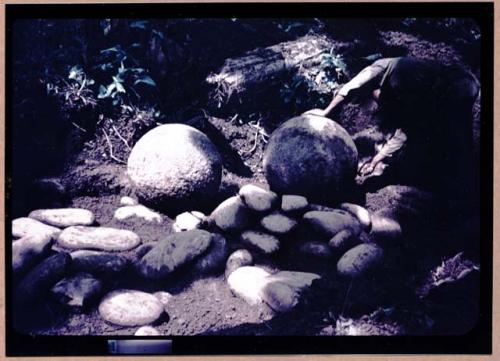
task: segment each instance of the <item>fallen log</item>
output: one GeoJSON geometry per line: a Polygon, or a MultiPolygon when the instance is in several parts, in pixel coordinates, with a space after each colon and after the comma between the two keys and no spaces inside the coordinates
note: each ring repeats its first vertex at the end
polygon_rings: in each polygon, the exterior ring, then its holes
{"type": "Polygon", "coordinates": [[[310,34],[295,40],[281,43],[268,47],[255,49],[240,57],[226,59],[221,69],[216,73],[211,73],[205,80],[214,87],[210,96],[217,104],[219,108],[234,97],[241,101],[242,94],[251,91],[263,91],[279,83],[285,83],[294,77],[298,76],[308,83],[311,90],[321,93],[331,93],[338,85],[346,73],[345,64],[340,53],[341,48],[346,44],[337,42],[324,35],[310,34]]]}

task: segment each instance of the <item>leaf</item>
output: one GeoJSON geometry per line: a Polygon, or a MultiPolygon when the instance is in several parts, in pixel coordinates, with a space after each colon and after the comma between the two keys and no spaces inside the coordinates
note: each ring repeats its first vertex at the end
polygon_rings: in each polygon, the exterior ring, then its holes
{"type": "Polygon", "coordinates": [[[122,84],[118,82],[115,83],[116,89],[119,93],[126,93],[126,91],[122,84]]]}
{"type": "Polygon", "coordinates": [[[106,35],[110,32],[111,28],[111,19],[105,19],[100,21],[100,25],[103,31],[104,35],[106,35]]]}
{"type": "Polygon", "coordinates": [[[156,83],[155,82],[150,76],[146,75],[143,75],[135,81],[134,84],[135,85],[140,84],[138,83],[143,83],[150,86],[156,87],[156,83]]]}
{"type": "Polygon", "coordinates": [[[164,33],[155,29],[153,29],[152,32],[153,34],[158,36],[159,38],[163,40],[165,38],[164,33]]]}
{"type": "Polygon", "coordinates": [[[99,52],[103,54],[106,53],[117,52],[121,52],[122,50],[121,51],[121,47],[120,45],[116,45],[116,46],[102,50],[99,52]]]}
{"type": "Polygon", "coordinates": [[[78,65],[74,65],[70,70],[70,72],[68,78],[76,80],[79,75],[81,74],[82,70],[80,66],[78,65]]]}
{"type": "Polygon", "coordinates": [[[132,22],[130,25],[131,28],[135,28],[146,29],[146,27],[149,22],[147,21],[134,21],[136,22],[132,22]]]}
{"type": "Polygon", "coordinates": [[[110,97],[110,96],[115,88],[116,88],[116,83],[112,83],[106,88],[101,85],[100,87],[100,91],[98,95],[99,100],[100,99],[110,97]]]}

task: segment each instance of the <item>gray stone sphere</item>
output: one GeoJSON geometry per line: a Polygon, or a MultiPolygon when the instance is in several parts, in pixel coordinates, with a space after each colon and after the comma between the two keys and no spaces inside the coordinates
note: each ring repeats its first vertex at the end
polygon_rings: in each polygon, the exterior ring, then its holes
{"type": "Polygon", "coordinates": [[[127,171],[136,192],[142,202],[162,208],[183,208],[178,205],[184,203],[187,208],[195,201],[203,200],[217,192],[221,181],[222,165],[220,156],[216,148],[206,135],[194,128],[181,124],[167,124],[156,127],[144,135],[134,146],[128,159],[127,171]]]}
{"type": "Polygon", "coordinates": [[[332,120],[325,117],[310,115],[303,115],[290,119],[273,132],[264,153],[263,162],[267,180],[272,190],[281,194],[298,194],[314,199],[339,200],[352,185],[356,174],[358,153],[355,144],[345,129],[332,120]]]}

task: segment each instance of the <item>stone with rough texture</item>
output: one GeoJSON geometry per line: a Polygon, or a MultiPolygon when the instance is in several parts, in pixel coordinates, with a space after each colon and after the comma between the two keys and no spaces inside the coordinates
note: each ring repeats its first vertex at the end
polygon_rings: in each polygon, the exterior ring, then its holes
{"type": "Polygon", "coordinates": [[[193,265],[193,270],[194,270],[202,274],[205,274],[215,272],[223,268],[225,264],[228,254],[228,245],[226,239],[222,235],[218,234],[213,234],[213,236],[211,244],[205,253],[197,259],[193,265]]]}
{"type": "Polygon", "coordinates": [[[162,334],[155,328],[150,326],[141,326],[134,334],[134,336],[158,336],[162,334]]]}
{"type": "Polygon", "coordinates": [[[241,230],[247,227],[250,222],[250,212],[239,196],[234,196],[227,199],[223,202],[212,212],[211,217],[219,228],[224,231],[228,231],[228,232],[241,230]]]}
{"type": "Polygon", "coordinates": [[[12,266],[14,275],[18,275],[25,272],[45,256],[47,255],[51,248],[52,242],[52,237],[48,235],[33,235],[29,236],[26,236],[12,243],[12,266]]]}
{"type": "Polygon", "coordinates": [[[167,124],[156,127],[144,135],[134,146],[128,159],[127,170],[139,199],[149,204],[167,207],[171,204],[183,204],[208,197],[216,193],[220,185],[222,172],[222,164],[220,156],[216,148],[206,135],[192,127],[182,124],[167,124]]]}
{"type": "Polygon", "coordinates": [[[175,232],[180,232],[192,230],[201,228],[205,217],[201,212],[192,211],[194,212],[184,212],[176,216],[175,221],[172,227],[175,232]]]}
{"type": "Polygon", "coordinates": [[[353,184],[356,173],[358,156],[356,146],[347,132],[338,124],[330,119],[324,117],[308,115],[303,115],[289,120],[272,133],[264,153],[263,162],[266,177],[272,190],[282,194],[296,194],[305,196],[312,199],[323,199],[327,197],[334,199],[341,199],[353,184]]]}
{"type": "Polygon", "coordinates": [[[56,237],[61,231],[60,229],[43,223],[34,219],[26,217],[21,218],[17,218],[12,221],[12,236],[17,238],[21,238],[26,236],[37,235],[46,235],[52,237],[56,237]]]}
{"type": "Polygon", "coordinates": [[[270,282],[268,282],[263,288],[261,292],[261,296],[264,302],[272,309],[277,312],[281,313],[290,311],[294,307],[296,306],[299,301],[299,295],[296,290],[287,284],[278,281],[270,282]]]}
{"type": "Polygon", "coordinates": [[[358,235],[361,231],[361,226],[358,220],[350,213],[343,210],[335,210],[333,211],[311,211],[306,213],[303,217],[304,221],[316,231],[328,237],[332,237],[344,229],[350,229],[354,235],[358,235]]]}
{"type": "Polygon", "coordinates": [[[265,254],[272,254],[278,251],[280,244],[278,239],[274,236],[260,231],[249,230],[244,232],[240,235],[240,238],[243,243],[247,244],[265,254]]]}
{"type": "Polygon", "coordinates": [[[260,223],[262,227],[273,234],[282,235],[288,234],[296,228],[298,224],[295,220],[285,215],[278,212],[274,212],[262,218],[260,223]]]}
{"type": "Polygon", "coordinates": [[[253,266],[244,266],[238,268],[231,273],[227,279],[228,284],[233,293],[244,300],[251,305],[255,305],[259,304],[263,301],[262,296],[262,292],[264,288],[268,283],[268,276],[271,274],[261,268],[253,266]]]}
{"type": "Polygon", "coordinates": [[[78,208],[61,208],[57,209],[42,209],[33,211],[29,214],[29,218],[35,219],[41,222],[57,227],[61,227],[61,228],[73,226],[91,226],[95,221],[94,214],[89,210],[78,208]]]}
{"type": "Polygon", "coordinates": [[[289,271],[281,271],[274,274],[270,274],[262,268],[251,266],[243,266],[231,273],[227,279],[229,286],[234,294],[241,298],[251,305],[257,305],[264,302],[272,309],[277,312],[288,312],[299,303],[301,293],[306,289],[311,287],[313,281],[320,278],[318,275],[310,273],[289,271]]]}
{"type": "Polygon", "coordinates": [[[380,214],[374,214],[372,217],[372,226],[371,230],[369,234],[377,243],[384,244],[390,244],[400,239],[402,235],[402,230],[401,226],[399,222],[393,219],[379,215],[380,214]]]}
{"type": "Polygon", "coordinates": [[[69,227],[62,231],[58,238],[58,245],[65,248],[72,249],[94,249],[108,251],[124,251],[132,249],[139,245],[141,241],[138,235],[131,231],[107,227],[98,227],[72,226],[74,227],[69,227]]]}
{"type": "Polygon", "coordinates": [[[91,274],[103,277],[111,277],[119,275],[125,271],[129,264],[129,260],[123,256],[118,254],[87,250],[79,250],[70,253],[72,260],[71,269],[76,272],[87,272],[91,274]]]}
{"type": "Polygon", "coordinates": [[[164,313],[164,307],[158,298],[151,294],[135,290],[115,290],[106,295],[99,305],[98,310],[101,317],[108,322],[121,326],[140,326],[149,324],[157,320],[164,313]]]}
{"type": "Polygon", "coordinates": [[[50,294],[62,304],[68,307],[77,308],[86,308],[91,305],[93,301],[95,301],[102,291],[103,284],[100,280],[96,279],[90,275],[85,273],[81,273],[69,278],[65,278],[53,286],[50,294]]]}
{"type": "Polygon", "coordinates": [[[317,204],[309,204],[308,209],[308,211],[334,211],[335,209],[331,207],[326,206],[317,204]]]}
{"type": "Polygon", "coordinates": [[[376,267],[380,265],[383,255],[383,250],[378,246],[374,244],[361,244],[346,252],[340,259],[337,264],[337,269],[340,274],[346,276],[353,278],[361,276],[369,272],[373,271],[376,267]]]}
{"type": "Polygon", "coordinates": [[[239,194],[242,199],[247,206],[251,209],[258,212],[266,212],[270,211],[275,208],[279,199],[276,193],[264,189],[255,185],[251,184],[247,184],[240,189],[239,194]]]}
{"type": "Polygon", "coordinates": [[[143,222],[161,224],[163,220],[162,215],[142,205],[135,205],[131,206],[124,206],[117,209],[114,214],[114,219],[121,221],[126,221],[130,219],[139,220],[143,222]]]}
{"type": "Polygon", "coordinates": [[[307,272],[289,271],[280,271],[273,274],[268,278],[270,282],[281,282],[286,284],[293,288],[299,292],[301,292],[311,286],[314,280],[320,279],[320,276],[316,274],[307,272]]]}
{"type": "Polygon", "coordinates": [[[282,197],[281,208],[283,212],[295,215],[296,214],[300,214],[308,210],[309,203],[306,197],[295,195],[283,195],[282,197]]]}
{"type": "Polygon", "coordinates": [[[253,258],[251,254],[248,250],[244,249],[240,249],[232,253],[229,257],[226,262],[226,266],[225,275],[227,279],[231,273],[235,270],[241,267],[246,266],[251,266],[253,263],[253,258]]]}
{"type": "Polygon", "coordinates": [[[158,298],[163,305],[166,306],[170,301],[173,296],[169,293],[164,291],[157,291],[159,292],[155,292],[153,295],[158,298]]]}
{"type": "Polygon", "coordinates": [[[334,236],[330,240],[328,244],[332,250],[336,252],[336,254],[343,253],[349,249],[355,246],[359,243],[359,240],[353,235],[351,230],[347,229],[348,230],[343,230],[339,232],[334,236]]]}
{"type": "Polygon", "coordinates": [[[301,253],[324,259],[329,259],[333,257],[333,254],[330,248],[324,243],[322,242],[310,241],[305,243],[300,247],[300,249],[301,253]]]}
{"type": "Polygon", "coordinates": [[[37,302],[44,298],[46,294],[54,284],[61,280],[65,275],[71,261],[71,257],[65,253],[60,253],[49,257],[43,261],[30,271],[20,282],[17,287],[16,294],[17,300],[24,302],[37,302]]]}
{"type": "Polygon", "coordinates": [[[369,232],[371,228],[371,216],[368,210],[365,208],[359,205],[351,203],[341,203],[340,208],[354,215],[358,220],[364,229],[365,231],[369,232]]]}
{"type": "Polygon", "coordinates": [[[137,205],[139,204],[137,200],[131,197],[126,196],[122,196],[120,200],[120,205],[123,206],[132,206],[137,205]]]}
{"type": "Polygon", "coordinates": [[[204,253],[209,247],[213,239],[213,235],[207,231],[201,230],[190,231],[175,233],[168,236],[163,240],[154,245],[138,262],[136,266],[138,271],[143,277],[151,279],[160,279],[167,276],[181,266],[191,261],[198,256],[204,253]]]}

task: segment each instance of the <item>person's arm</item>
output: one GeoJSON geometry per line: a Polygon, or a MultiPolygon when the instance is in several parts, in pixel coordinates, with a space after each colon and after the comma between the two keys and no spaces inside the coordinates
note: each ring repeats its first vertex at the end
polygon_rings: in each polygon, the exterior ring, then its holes
{"type": "Polygon", "coordinates": [[[401,129],[397,129],[390,139],[389,138],[385,144],[384,143],[376,155],[369,162],[364,164],[359,171],[360,175],[365,175],[371,173],[375,169],[376,165],[386,158],[391,157],[404,146],[407,140],[407,136],[401,129]]]}
{"type": "Polygon", "coordinates": [[[371,65],[365,68],[339,90],[334,96],[331,102],[324,110],[318,109],[314,109],[305,113],[306,114],[312,114],[316,115],[327,116],[350,95],[351,91],[356,90],[361,88],[383,74],[389,65],[393,58],[385,58],[376,61],[371,65]]]}

